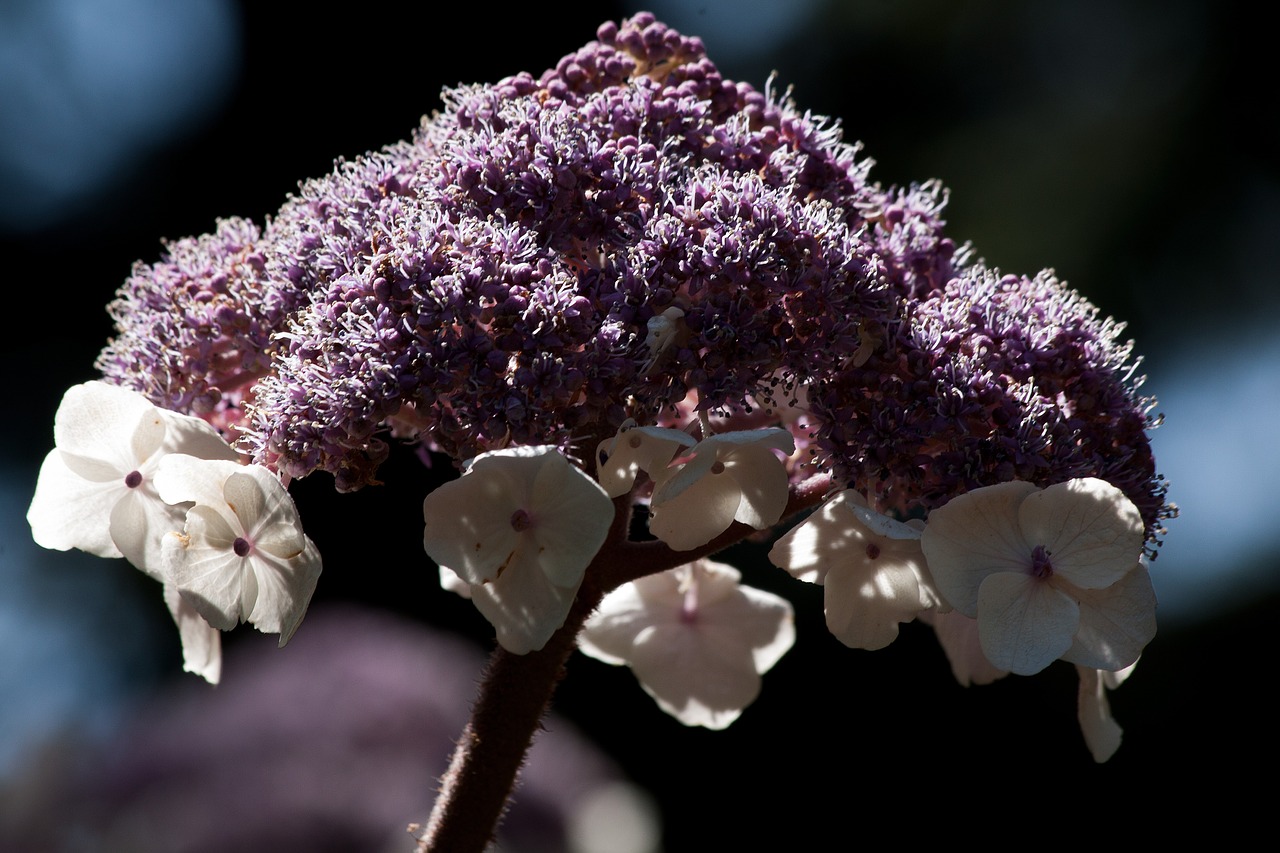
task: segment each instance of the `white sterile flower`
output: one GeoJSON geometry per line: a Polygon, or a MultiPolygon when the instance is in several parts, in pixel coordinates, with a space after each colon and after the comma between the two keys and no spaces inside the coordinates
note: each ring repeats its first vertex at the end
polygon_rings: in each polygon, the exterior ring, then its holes
{"type": "Polygon", "coordinates": [[[322,569],[319,551],[304,533],[293,500],[277,476],[264,467],[172,454],[161,461],[155,479],[160,496],[170,503],[194,502],[187,512],[184,530],[164,537],[163,550],[168,577],[185,599],[214,628],[229,630],[245,620],[264,633],[279,633],[282,647],[293,634],[305,614],[322,569]]]}
{"type": "Polygon", "coordinates": [[[691,451],[692,459],[657,484],[651,499],[649,531],[675,550],[690,550],[706,543],[727,529],[735,520],[760,530],[777,523],[786,506],[789,492],[787,470],[773,449],[789,454],[794,451],[794,439],[788,431],[776,428],[716,434],[702,440],[691,451]]]}
{"type": "Polygon", "coordinates": [[[192,604],[182,597],[177,587],[172,584],[165,584],[163,588],[164,600],[179,630],[183,650],[184,670],[200,676],[212,684],[217,684],[220,679],[222,659],[220,633],[203,618],[192,604]]]}
{"type": "Polygon", "coordinates": [[[1112,672],[1077,665],[1079,680],[1077,715],[1083,736],[1092,756],[1097,763],[1106,762],[1120,746],[1123,731],[1112,717],[1106,691],[1117,687],[1126,680],[1136,666],[1136,662],[1121,670],[1112,672]]]}
{"type": "Polygon", "coordinates": [[[898,636],[900,623],[912,621],[920,612],[940,603],[930,585],[920,545],[920,526],[899,522],[871,510],[859,494],[845,490],[826,501],[824,505],[780,539],[768,554],[771,561],[800,580],[824,585],[824,606],[827,625],[832,634],[847,646],[872,650],[886,647],[898,636]]]}
{"type": "Polygon", "coordinates": [[[1143,560],[1144,528],[1138,509],[1115,486],[1096,478],[1075,479],[1042,489],[1018,480],[962,494],[931,513],[921,542],[936,588],[955,609],[977,620],[982,652],[995,667],[1024,675],[1036,673],[1058,658],[1092,668],[1116,671],[1134,662],[1155,633],[1155,595],[1143,560]]]}
{"type": "Polygon", "coordinates": [[[630,493],[641,470],[656,482],[663,477],[666,467],[680,449],[694,446],[698,442],[685,432],[670,428],[625,426],[614,437],[601,442],[597,451],[597,478],[611,499],[630,493]]]}
{"type": "Polygon", "coordinates": [[[79,549],[101,557],[124,557],[137,568],[163,580],[160,547],[164,534],[181,528],[186,509],[167,505],[157,494],[152,478],[161,459],[172,452],[214,459],[234,460],[239,457],[206,421],[158,408],[139,393],[97,380],[68,388],[56,413],[54,426],[55,448],[45,457],[27,516],[36,544],[56,550],[79,549]]]}
{"type": "Polygon", "coordinates": [[[793,609],[789,602],[771,593],[740,585],[740,573],[731,566],[704,559],[623,585],[606,596],[597,610],[587,621],[577,641],[582,652],[611,665],[629,665],[646,692],[667,712],[686,725],[720,730],[730,725],[759,694],[762,674],[768,671],[794,643],[793,609]]]}
{"type": "Polygon", "coordinates": [[[499,644],[518,655],[542,648],[565,619],[586,570],[605,539],[614,517],[613,502],[599,485],[552,446],[533,446],[494,451],[477,456],[461,477],[437,487],[424,501],[424,548],[437,565],[448,567],[470,586],[471,597],[475,605],[496,629],[499,644]]]}

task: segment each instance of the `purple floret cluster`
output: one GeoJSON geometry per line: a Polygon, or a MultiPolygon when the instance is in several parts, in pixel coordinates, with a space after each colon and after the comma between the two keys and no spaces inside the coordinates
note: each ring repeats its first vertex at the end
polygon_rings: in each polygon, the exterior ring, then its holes
{"type": "Polygon", "coordinates": [[[327,470],[344,492],[374,482],[391,438],[417,441],[460,460],[512,444],[554,444],[579,453],[629,419],[652,424],[684,406],[728,417],[808,399],[816,464],[903,514],[928,511],[967,489],[1020,477],[1042,485],[1080,476],[1103,476],[1124,490],[1141,508],[1153,538],[1167,510],[1146,437],[1151,402],[1140,396],[1120,329],[1049,274],[1017,279],[982,268],[944,232],[945,191],[937,184],[882,188],[835,123],[798,111],[788,98],[723,78],[701,44],[642,14],[598,29],[597,39],[544,73],[446,91],[443,111],[425,119],[410,140],[338,165],[330,175],[305,183],[261,229],[238,219],[220,223],[215,234],[174,242],[160,263],[137,266],[110,309],[119,330],[98,361],[108,379],[142,391],[160,405],[208,417],[255,459],[293,477],[327,470]]]}
{"type": "Polygon", "coordinates": [[[864,364],[832,375],[813,385],[808,398],[818,424],[815,441],[837,477],[903,515],[920,515],[973,488],[1018,479],[1044,486],[1079,477],[1100,477],[1120,488],[1138,507],[1153,541],[1172,510],[1165,502],[1165,484],[1156,473],[1147,435],[1153,400],[1138,396],[1137,362],[1130,359],[1131,344],[1119,340],[1124,326],[1100,317],[1097,309],[1046,271],[1032,278],[1002,274],[974,264],[928,298],[908,303],[902,321],[893,323],[883,343],[864,364]]]}

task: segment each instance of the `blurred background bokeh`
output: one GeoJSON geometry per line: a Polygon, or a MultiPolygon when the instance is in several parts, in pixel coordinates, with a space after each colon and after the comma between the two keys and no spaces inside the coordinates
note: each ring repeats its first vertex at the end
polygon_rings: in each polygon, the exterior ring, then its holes
{"type": "Polygon", "coordinates": [[[1272,515],[1280,469],[1280,157],[1272,35],[1239,0],[977,0],[739,0],[533,4],[357,4],[332,13],[313,4],[230,0],[0,0],[0,256],[5,257],[3,361],[11,378],[0,439],[0,850],[405,850],[404,823],[425,818],[437,774],[466,711],[491,632],[469,603],[441,590],[421,547],[421,498],[439,477],[404,454],[384,467],[386,486],[340,497],[324,474],[294,484],[303,519],[326,559],[310,617],[284,651],[246,627],[228,635],[223,683],[215,689],[182,672],[177,638],[155,584],[122,562],[39,550],[23,519],[63,390],[95,376],[92,361],[112,330],[104,308],[136,259],[156,260],[163,241],[210,231],[220,216],[268,217],[302,179],[409,134],[446,86],[541,70],[594,37],[596,25],[648,8],[677,29],[700,36],[727,77],[787,89],[802,108],[840,119],[886,185],[940,179],[950,188],[949,233],[1002,271],[1031,274],[1047,266],[1128,327],[1166,422],[1152,435],[1158,462],[1180,511],[1153,566],[1161,627],[1132,678],[1110,696],[1126,739],[1110,764],[1093,765],[1075,723],[1075,672],[1067,665],[981,687],[958,687],[929,629],[910,624],[891,648],[873,653],[846,650],[824,630],[820,590],[791,580],[746,545],[728,555],[752,584],[786,594],[797,606],[798,644],[765,678],[763,694],[727,732],[686,729],[660,712],[627,671],[575,656],[511,822],[505,849],[639,852],[743,849],[777,836],[791,849],[843,849],[887,824],[895,837],[969,830],[995,820],[1021,829],[1054,809],[1140,814],[1152,838],[1210,819],[1232,834],[1266,816],[1252,808],[1275,786],[1247,784],[1247,767],[1270,768],[1280,756],[1270,684],[1280,583],[1280,527],[1272,515]],[[567,830],[600,813],[613,833],[604,845],[567,830]]]}

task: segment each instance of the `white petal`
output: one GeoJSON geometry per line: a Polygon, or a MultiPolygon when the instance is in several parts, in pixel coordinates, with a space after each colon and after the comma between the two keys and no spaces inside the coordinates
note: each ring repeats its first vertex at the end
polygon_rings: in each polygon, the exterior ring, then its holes
{"type": "Polygon", "coordinates": [[[661,489],[654,494],[650,510],[649,531],[674,550],[690,550],[705,544],[728,528],[735,519],[742,497],[738,484],[724,472],[717,474],[709,473],[671,498],[666,498],[661,489]]]}
{"type": "Polygon", "coordinates": [[[197,505],[188,511],[184,534],[168,534],[161,540],[169,581],[179,588],[185,598],[212,626],[221,630],[230,630],[246,617],[242,607],[242,573],[248,570],[247,558],[237,556],[232,549],[234,540],[240,532],[230,527],[222,514],[207,506],[197,505]]]}
{"type": "Polygon", "coordinates": [[[795,643],[794,609],[789,601],[768,591],[741,585],[735,595],[716,605],[704,608],[700,613],[700,622],[729,626],[751,650],[755,670],[759,675],[769,671],[795,643]]]}
{"type": "Polygon", "coordinates": [[[486,471],[483,467],[439,486],[424,498],[424,548],[434,563],[447,565],[469,584],[478,584],[495,579],[519,545],[520,535],[512,526],[512,515],[522,507],[523,492],[500,469],[486,471]]]}
{"type": "Polygon", "coordinates": [[[279,646],[283,647],[293,635],[305,615],[322,569],[321,555],[310,539],[305,539],[303,551],[288,559],[276,558],[256,549],[250,556],[251,569],[257,585],[256,599],[246,619],[260,632],[280,634],[279,646]]]}
{"type": "Polygon", "coordinates": [[[741,499],[735,515],[735,520],[761,530],[776,524],[785,508],[789,495],[787,472],[783,464],[771,450],[757,446],[746,446],[724,456],[725,473],[735,481],[741,494],[741,499]]]}
{"type": "Polygon", "coordinates": [[[988,576],[981,584],[977,615],[981,647],[986,658],[996,667],[1021,675],[1034,675],[1060,657],[1070,647],[1080,619],[1079,608],[1075,601],[1049,583],[1022,572],[999,572],[988,576]]]}
{"type": "Polygon", "coordinates": [[[226,500],[224,488],[228,478],[247,469],[234,461],[204,459],[186,454],[174,453],[163,457],[157,464],[153,481],[156,490],[162,500],[171,504],[181,504],[191,502],[221,509],[229,514],[233,513],[226,500]]]}
{"type": "Polygon", "coordinates": [[[472,586],[450,569],[444,566],[439,566],[439,578],[442,589],[452,592],[469,600],[472,596],[471,590],[472,586]]]}
{"type": "Polygon", "coordinates": [[[185,523],[186,508],[163,503],[150,489],[139,488],[127,491],[115,503],[109,519],[108,531],[119,552],[133,565],[158,580],[167,581],[167,576],[162,549],[162,541],[166,534],[182,530],[185,523]]]}
{"type": "Polygon", "coordinates": [[[722,729],[730,725],[759,694],[762,684],[750,650],[742,645],[739,636],[728,627],[716,625],[700,625],[692,638],[686,625],[659,625],[647,629],[639,635],[633,649],[631,667],[644,688],[658,703],[661,708],[686,725],[722,729]]]}
{"type": "Polygon", "coordinates": [[[164,422],[165,430],[164,439],[160,449],[162,454],[178,453],[210,460],[240,461],[240,455],[222,438],[214,427],[202,419],[163,409],[159,410],[164,422]]]}
{"type": "Polygon", "coordinates": [[[1013,481],[959,495],[931,513],[921,539],[921,544],[931,574],[939,592],[952,607],[971,617],[977,616],[979,586],[991,572],[1027,572],[1033,547],[1027,544],[1020,531],[1018,520],[1018,509],[1022,502],[1037,490],[1033,484],[1013,481]]]}
{"type": "Polygon", "coordinates": [[[843,492],[828,500],[818,512],[777,542],[769,557],[799,578],[825,584],[825,610],[828,629],[845,644],[855,648],[878,649],[890,644],[899,634],[898,624],[913,620],[919,612],[935,605],[935,594],[920,583],[925,570],[917,529],[872,512],[860,503],[855,493],[843,492]],[[875,531],[887,531],[891,537],[875,531]]]}
{"type": "Polygon", "coordinates": [[[840,565],[828,573],[824,591],[824,607],[827,627],[834,636],[849,647],[876,650],[891,644],[899,635],[899,623],[912,621],[925,606],[921,603],[921,591],[916,574],[909,565],[884,561],[884,555],[874,561],[866,559],[864,551],[863,560],[840,565]]]}
{"type": "Polygon", "coordinates": [[[123,475],[136,468],[160,448],[165,432],[164,420],[159,409],[138,393],[100,381],[93,381],[74,386],[66,391],[55,417],[55,445],[64,452],[111,463],[123,475]]]}
{"type": "Polygon", "coordinates": [[[217,684],[220,679],[222,657],[221,652],[220,632],[203,619],[195,608],[182,597],[175,586],[166,583],[163,588],[165,602],[178,628],[183,649],[184,671],[191,672],[203,678],[211,684],[217,684]]]}
{"type": "Polygon", "coordinates": [[[550,582],[563,587],[578,586],[585,570],[601,547],[613,522],[615,510],[611,499],[596,482],[557,452],[548,456],[536,471],[531,490],[534,527],[530,532],[540,549],[538,560],[550,582]]]}
{"type": "Polygon", "coordinates": [[[1139,563],[1121,580],[1105,590],[1071,590],[1071,594],[1078,596],[1080,604],[1080,624],[1072,646],[1063,656],[1066,660],[1086,667],[1110,671],[1120,670],[1136,662],[1142,651],[1156,634],[1156,598],[1146,566],[1139,563]]]}
{"type": "Polygon", "coordinates": [[[42,547],[59,550],[80,549],[100,557],[120,557],[121,553],[112,540],[110,532],[110,514],[115,502],[128,491],[122,479],[114,478],[105,482],[89,481],[69,469],[62,451],[55,449],[47,455],[41,467],[33,499],[27,514],[34,541],[42,547]]]}
{"type": "Polygon", "coordinates": [[[719,729],[729,725],[760,692],[760,674],[769,670],[794,643],[795,633],[791,603],[769,592],[739,586],[740,573],[730,565],[704,559],[624,585],[607,596],[578,639],[585,653],[611,664],[629,663],[642,685],[663,710],[687,724],[719,729]]]}
{"type": "Polygon", "coordinates": [[[786,430],[778,428],[729,432],[714,435],[698,443],[692,450],[693,459],[661,483],[653,498],[658,499],[658,492],[662,492],[664,501],[673,499],[695,483],[701,480],[717,461],[725,460],[729,454],[746,447],[756,447],[760,449],[773,448],[781,450],[788,454],[794,453],[794,437],[786,430]]]}
{"type": "Polygon", "coordinates": [[[797,579],[822,585],[830,569],[841,561],[850,548],[865,548],[856,524],[842,509],[845,492],[829,499],[806,519],[780,538],[770,550],[769,559],[775,565],[785,570],[797,579]]]}
{"type": "Polygon", "coordinates": [[[1112,717],[1104,683],[1099,670],[1087,667],[1077,666],[1079,677],[1077,716],[1084,739],[1096,763],[1106,762],[1119,748],[1122,737],[1122,730],[1112,717]]]}
{"type": "Polygon", "coordinates": [[[498,643],[510,652],[522,654],[541,649],[555,632],[563,625],[577,592],[577,586],[570,588],[553,585],[533,562],[525,562],[512,566],[493,582],[471,586],[472,600],[476,607],[495,628],[498,643]]]}
{"type": "Polygon", "coordinates": [[[1086,478],[1056,484],[1028,497],[1019,508],[1019,523],[1025,540],[1032,545],[1043,545],[1048,553],[1055,574],[1080,588],[1101,589],[1110,586],[1126,574],[1138,559],[1143,550],[1144,528],[1138,509],[1119,489],[1100,479],[1086,478]]]}
{"type": "Polygon", "coordinates": [[[639,633],[660,620],[669,621],[680,609],[682,598],[678,580],[672,572],[661,572],[621,586],[606,595],[596,610],[588,619],[578,637],[579,648],[589,656],[611,665],[623,665],[628,661],[636,638],[639,633]]]}
{"type": "Polygon", "coordinates": [[[954,610],[943,612],[934,610],[921,613],[919,619],[933,626],[956,679],[963,686],[989,684],[1007,675],[1008,671],[997,668],[987,660],[981,649],[977,620],[954,610]]]}

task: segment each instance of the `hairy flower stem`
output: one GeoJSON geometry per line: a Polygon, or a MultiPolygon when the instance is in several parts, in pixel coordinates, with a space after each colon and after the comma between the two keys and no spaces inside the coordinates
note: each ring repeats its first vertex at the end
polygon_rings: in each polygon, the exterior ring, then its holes
{"type": "Polygon", "coordinates": [[[575,645],[577,633],[604,593],[597,589],[592,596],[579,595],[564,625],[556,632],[543,648],[520,656],[497,646],[490,658],[471,717],[458,742],[428,824],[418,846],[425,853],[482,853],[492,840],[528,750],[575,645]]]}
{"type": "MultiPolygon", "coordinates": [[[[577,635],[606,592],[630,580],[671,569],[744,540],[756,530],[738,522],[706,545],[690,551],[675,551],[660,542],[628,542],[630,520],[630,495],[615,499],[615,520],[605,543],[586,572],[582,586],[565,621],[542,649],[521,655],[496,647],[486,667],[471,718],[456,746],[431,815],[417,848],[423,853],[482,853],[494,839],[496,830],[530,746],[576,644],[577,635]]],[[[783,519],[817,505],[830,487],[829,477],[819,475],[793,487],[783,519]]]]}

